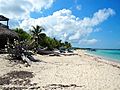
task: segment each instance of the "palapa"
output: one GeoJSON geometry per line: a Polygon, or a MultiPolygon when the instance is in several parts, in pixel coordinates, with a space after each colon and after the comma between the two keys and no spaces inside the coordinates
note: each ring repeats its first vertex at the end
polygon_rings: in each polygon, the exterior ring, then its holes
{"type": "Polygon", "coordinates": [[[10,20],[2,15],[0,15],[0,21],[7,21],[10,20]]]}
{"type": "Polygon", "coordinates": [[[7,28],[1,27],[0,25],[0,38],[4,38],[4,36],[10,38],[19,38],[18,34],[15,32],[7,28]]]}

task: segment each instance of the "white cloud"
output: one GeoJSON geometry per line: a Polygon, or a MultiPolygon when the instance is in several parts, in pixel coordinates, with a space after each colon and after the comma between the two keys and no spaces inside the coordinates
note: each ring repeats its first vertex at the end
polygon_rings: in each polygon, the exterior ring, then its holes
{"type": "Polygon", "coordinates": [[[90,40],[86,39],[83,39],[79,41],[79,44],[85,45],[83,44],[88,45],[93,45],[99,41],[95,39],[88,39],[90,40]]]}
{"type": "Polygon", "coordinates": [[[96,28],[95,27],[94,32],[99,32],[103,30],[100,28],[96,28]]]}
{"type": "MultiPolygon", "coordinates": [[[[43,17],[35,19],[30,17],[30,13],[33,12],[40,12],[41,10],[50,8],[55,0],[0,0],[0,14],[4,15],[5,16],[10,18],[11,19],[10,22],[15,22],[15,24],[12,23],[11,27],[16,26],[16,25],[21,27],[22,28],[26,29],[24,30],[29,30],[31,25],[42,25],[46,30],[46,34],[52,37],[56,37],[58,39],[64,40],[62,41],[68,40],[71,42],[76,41],[81,42],[82,39],[82,42],[87,42],[91,43],[96,42],[98,42],[94,40],[96,39],[88,40],[83,38],[85,38],[91,34],[91,33],[95,31],[94,28],[95,27],[107,19],[108,19],[108,17],[115,14],[114,10],[110,9],[112,8],[98,10],[98,12],[95,12],[92,17],[86,17],[82,19],[80,19],[72,14],[72,11],[68,9],[64,9],[54,12],[53,14],[46,17],[43,17]]],[[[80,4],[79,6],[76,7],[79,11],[81,8],[80,4]]],[[[74,1],[77,2],[77,0],[74,1]]],[[[98,31],[97,29],[96,31],[98,31]]]]}
{"type": "Polygon", "coordinates": [[[76,8],[77,10],[81,10],[82,8],[82,6],[81,5],[77,5],[76,8]]]}
{"type": "Polygon", "coordinates": [[[0,0],[0,14],[4,15],[5,16],[10,18],[11,19],[15,18],[20,19],[29,18],[30,16],[30,12],[37,12],[43,10],[41,9],[45,9],[50,8],[54,1],[55,0],[0,0]]]}
{"type": "Polygon", "coordinates": [[[75,34],[70,36],[69,39],[69,40],[73,40],[81,38],[79,37],[81,36],[79,31],[78,30],[75,34]]]}
{"type": "Polygon", "coordinates": [[[46,9],[50,8],[54,1],[55,0],[27,0],[31,2],[33,7],[32,6],[32,11],[40,11],[42,9],[46,9]]]}
{"type": "Polygon", "coordinates": [[[93,17],[92,18],[86,17],[82,20],[81,19],[81,23],[82,25],[80,26],[87,27],[93,27],[103,22],[104,21],[110,16],[115,14],[114,10],[110,9],[112,8],[105,9],[107,8],[97,11],[99,12],[94,13],[93,17]]]}
{"type": "Polygon", "coordinates": [[[97,11],[99,12],[94,13],[93,18],[91,20],[92,26],[97,25],[105,20],[110,16],[115,14],[115,13],[111,8],[105,9],[107,8],[97,11]]]}
{"type": "Polygon", "coordinates": [[[115,14],[114,10],[113,10],[109,8],[107,9],[102,9],[97,12],[93,14],[93,17],[86,17],[82,19],[80,19],[72,14],[72,11],[67,9],[63,9],[55,12],[51,15],[46,17],[43,17],[36,19],[31,18],[23,20],[23,21],[20,25],[22,28],[29,29],[30,26],[35,25],[41,25],[45,27],[46,31],[45,31],[47,35],[51,36],[52,37],[57,37],[55,38],[60,39],[64,41],[67,40],[71,42],[77,41],[78,42],[86,42],[88,44],[92,44],[97,42],[97,40],[95,39],[90,39],[92,40],[86,39],[85,38],[89,36],[92,32],[99,31],[98,29],[94,30],[94,26],[96,29],[97,25],[98,25],[107,19],[108,19],[108,17],[115,14]]]}

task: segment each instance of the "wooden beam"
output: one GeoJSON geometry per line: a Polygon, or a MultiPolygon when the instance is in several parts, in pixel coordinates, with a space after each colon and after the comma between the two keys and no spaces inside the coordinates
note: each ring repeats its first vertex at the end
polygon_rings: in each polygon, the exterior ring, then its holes
{"type": "Polygon", "coordinates": [[[9,20],[7,20],[7,28],[9,28],[8,23],[9,20]]]}

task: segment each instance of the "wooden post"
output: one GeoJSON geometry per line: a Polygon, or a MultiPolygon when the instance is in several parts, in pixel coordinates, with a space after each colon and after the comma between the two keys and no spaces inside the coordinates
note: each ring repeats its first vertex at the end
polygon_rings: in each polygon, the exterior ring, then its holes
{"type": "Polygon", "coordinates": [[[7,20],[7,28],[9,28],[8,23],[9,20],[7,20]]]}

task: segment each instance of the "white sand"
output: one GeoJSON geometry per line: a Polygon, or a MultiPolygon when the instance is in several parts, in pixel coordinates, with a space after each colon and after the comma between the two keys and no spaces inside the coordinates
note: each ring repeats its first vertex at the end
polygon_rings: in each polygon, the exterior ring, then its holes
{"type": "MultiPolygon", "coordinates": [[[[88,55],[83,51],[75,51],[80,55],[66,56],[60,56],[62,57],[54,56],[46,56],[36,55],[34,56],[35,58],[40,60],[42,62],[32,62],[32,65],[29,67],[25,67],[25,65],[23,64],[16,64],[13,62],[11,62],[4,58],[7,56],[5,54],[1,55],[0,56],[0,76],[2,77],[3,75],[12,71],[21,71],[21,70],[33,72],[34,76],[34,77],[30,79],[31,81],[31,83],[36,83],[38,84],[34,86],[40,88],[36,89],[33,90],[120,90],[120,64],[118,63],[107,61],[97,57],[88,55]]],[[[7,87],[7,85],[1,85],[0,87],[3,88],[3,87],[7,87]]],[[[29,88],[31,86],[25,86],[29,88]]]]}

